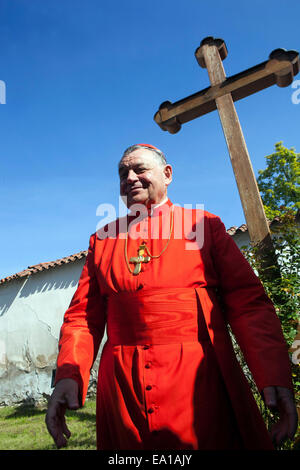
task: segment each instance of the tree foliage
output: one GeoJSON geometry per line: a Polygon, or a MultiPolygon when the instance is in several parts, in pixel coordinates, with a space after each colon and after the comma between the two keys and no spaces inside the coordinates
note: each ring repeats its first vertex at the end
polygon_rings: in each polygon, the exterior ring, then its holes
{"type": "Polygon", "coordinates": [[[267,218],[272,219],[276,216],[280,216],[284,210],[290,209],[296,213],[300,206],[300,153],[297,154],[294,148],[289,149],[283,146],[282,142],[275,143],[275,152],[266,157],[267,167],[263,170],[259,170],[259,175],[257,181],[267,218]]]}
{"type": "MultiPolygon", "coordinates": [[[[257,255],[257,247],[250,245],[242,249],[244,255],[260,278],[268,295],[273,302],[277,314],[281,322],[283,333],[288,347],[292,346],[299,324],[300,300],[300,235],[299,231],[300,223],[300,156],[293,148],[289,150],[283,146],[282,141],[275,145],[275,152],[265,157],[267,165],[264,170],[260,170],[257,180],[267,218],[274,221],[270,226],[275,251],[280,270],[280,276],[273,279],[265,275],[257,255]]],[[[291,359],[292,374],[297,405],[300,407],[300,364],[294,364],[291,359]]],[[[267,425],[272,423],[275,418],[264,406],[259,394],[254,392],[257,401],[267,425]]],[[[295,447],[293,443],[287,443],[284,449],[297,448],[300,444],[300,432],[298,432],[295,447]]],[[[250,383],[255,391],[255,385],[251,378],[250,383]]]]}
{"type": "Polygon", "coordinates": [[[245,255],[260,274],[261,279],[268,294],[273,301],[282,325],[286,340],[290,346],[296,333],[299,318],[300,304],[300,249],[299,238],[300,216],[300,154],[296,152],[294,148],[288,149],[284,147],[282,142],[277,142],[275,146],[275,152],[265,157],[267,165],[264,170],[259,170],[257,181],[266,214],[269,219],[276,220],[270,227],[274,246],[281,274],[279,278],[271,280],[264,277],[263,273],[258,265],[259,261],[255,257],[255,248],[251,247],[246,250],[245,255]]]}

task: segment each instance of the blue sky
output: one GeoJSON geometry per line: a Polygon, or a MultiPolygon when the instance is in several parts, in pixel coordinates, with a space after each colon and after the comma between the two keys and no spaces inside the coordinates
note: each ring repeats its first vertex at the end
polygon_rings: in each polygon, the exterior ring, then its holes
{"type": "MultiPolygon", "coordinates": [[[[96,211],[99,204],[108,203],[118,207],[117,163],[124,149],[135,143],[146,142],[161,148],[174,168],[174,180],[169,190],[170,199],[177,204],[204,204],[205,209],[220,216],[227,227],[243,224],[245,220],[217,111],[184,125],[179,133],[174,135],[162,131],[152,119],[161,102],[168,100],[174,102],[209,86],[208,74],[196,62],[194,52],[205,36],[223,37],[228,49],[228,56],[224,62],[226,74],[230,76],[266,60],[273,49],[280,48],[300,50],[299,31],[300,5],[294,1],[220,1],[208,2],[192,0],[111,1],[85,0],[0,0],[0,79],[6,83],[6,104],[0,104],[1,139],[0,144],[0,278],[22,270],[31,265],[60,258],[87,249],[90,234],[94,232],[99,221],[96,211]]],[[[265,166],[265,156],[273,152],[275,143],[281,140],[287,148],[294,147],[300,153],[299,115],[300,104],[292,104],[293,89],[275,86],[235,103],[255,173],[265,166]]]]}

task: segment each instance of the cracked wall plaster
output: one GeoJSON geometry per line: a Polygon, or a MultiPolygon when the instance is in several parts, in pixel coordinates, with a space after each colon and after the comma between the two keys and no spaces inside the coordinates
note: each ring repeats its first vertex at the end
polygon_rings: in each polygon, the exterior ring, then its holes
{"type": "Polygon", "coordinates": [[[0,406],[30,401],[39,401],[52,394],[51,383],[52,372],[55,368],[58,349],[58,338],[64,314],[76,289],[78,280],[85,260],[81,260],[73,263],[37,273],[24,280],[16,280],[0,286],[0,406]]]}

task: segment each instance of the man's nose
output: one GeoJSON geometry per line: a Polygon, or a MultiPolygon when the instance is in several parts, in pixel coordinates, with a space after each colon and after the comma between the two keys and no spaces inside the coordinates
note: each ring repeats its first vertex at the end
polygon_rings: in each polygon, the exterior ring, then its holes
{"type": "Polygon", "coordinates": [[[127,179],[127,183],[131,183],[138,180],[137,174],[133,171],[135,170],[130,169],[128,172],[127,179]]]}

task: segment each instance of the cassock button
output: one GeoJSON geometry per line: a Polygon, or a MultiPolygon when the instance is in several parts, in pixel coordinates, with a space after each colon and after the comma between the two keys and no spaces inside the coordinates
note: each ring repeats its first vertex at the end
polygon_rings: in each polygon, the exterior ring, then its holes
{"type": "Polygon", "coordinates": [[[146,363],[145,367],[146,369],[150,369],[151,365],[150,363],[146,363]]]}
{"type": "Polygon", "coordinates": [[[148,409],[148,413],[150,414],[154,412],[154,409],[152,407],[148,409]]]}
{"type": "Polygon", "coordinates": [[[148,345],[144,345],[143,349],[146,350],[150,348],[150,346],[148,345]]]}
{"type": "Polygon", "coordinates": [[[151,385],[147,385],[146,388],[146,390],[151,390],[152,388],[152,386],[151,385]]]}

